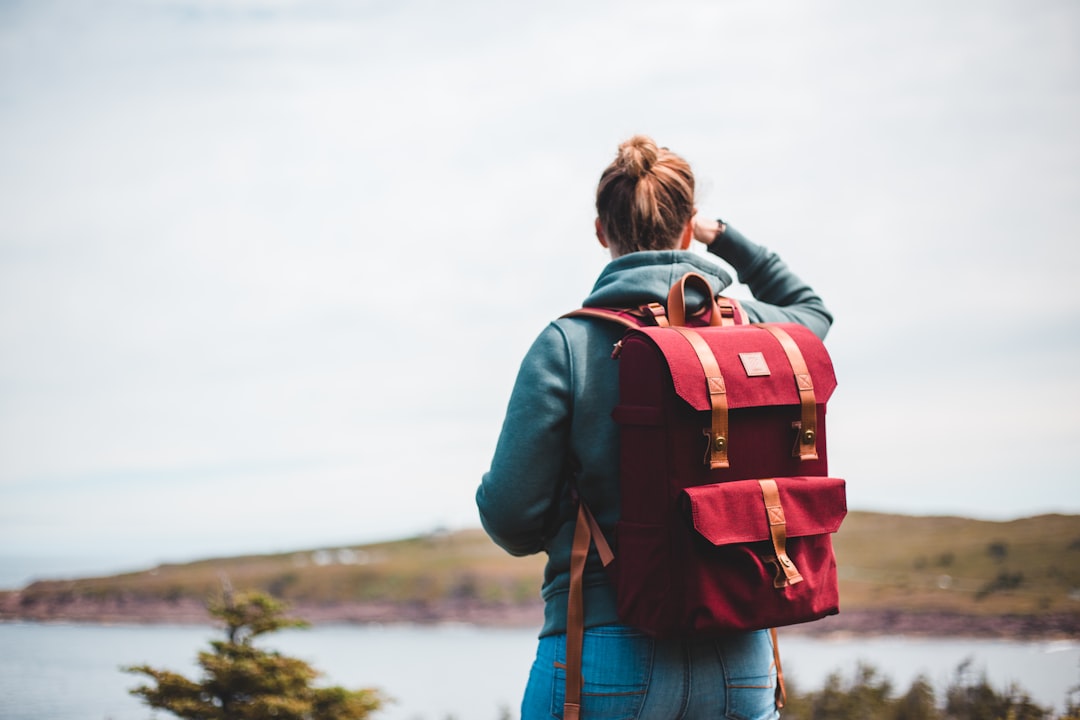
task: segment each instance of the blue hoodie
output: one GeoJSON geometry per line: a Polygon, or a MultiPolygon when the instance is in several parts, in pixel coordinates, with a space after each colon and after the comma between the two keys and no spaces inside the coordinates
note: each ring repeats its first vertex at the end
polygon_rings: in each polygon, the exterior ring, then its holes
{"type": "MultiPolygon", "coordinates": [[[[612,346],[625,332],[621,326],[601,320],[563,317],[543,329],[521,364],[489,472],[484,475],[476,497],[483,526],[494,541],[514,556],[547,551],[548,557],[541,594],[545,602],[545,620],[540,636],[565,632],[570,557],[576,509],[569,497],[568,482],[573,477],[580,492],[610,542],[619,513],[619,430],[610,415],[618,400],[618,367],[611,357],[612,346]]],[[[804,324],[823,339],[833,319],[816,293],[790,270],[778,256],[727,226],[708,249],[731,264],[756,299],[741,302],[750,322],[792,322],[804,324]]],[[[706,276],[717,294],[732,283],[730,276],[710,259],[687,251],[638,251],[615,259],[606,266],[583,306],[633,308],[651,302],[665,302],[671,285],[689,271],[706,276]]],[[[617,623],[614,589],[592,548],[584,576],[585,627],[617,623]]],[[[707,299],[687,288],[687,308],[701,307],[707,299]]]]}

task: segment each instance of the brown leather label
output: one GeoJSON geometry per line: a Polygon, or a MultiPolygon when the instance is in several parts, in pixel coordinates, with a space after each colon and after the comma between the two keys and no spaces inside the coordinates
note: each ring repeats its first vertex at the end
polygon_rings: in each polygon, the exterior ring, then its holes
{"type": "Polygon", "coordinates": [[[764,376],[769,376],[771,373],[763,354],[759,352],[751,353],[739,353],[739,357],[744,367],[747,377],[764,376]]]}

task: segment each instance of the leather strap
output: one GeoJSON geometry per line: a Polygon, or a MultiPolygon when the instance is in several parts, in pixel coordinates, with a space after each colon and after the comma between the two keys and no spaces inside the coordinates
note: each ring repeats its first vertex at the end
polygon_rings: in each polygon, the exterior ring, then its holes
{"type": "Polygon", "coordinates": [[[802,582],[803,578],[793,562],[786,553],[786,520],[780,498],[776,481],[772,479],[758,479],[761,489],[774,552],[779,566],[779,571],[774,580],[774,588],[781,588],[802,582]]]}
{"type": "Polygon", "coordinates": [[[775,705],[778,711],[786,705],[786,690],[778,646],[778,637],[776,628],[770,628],[770,632],[772,640],[774,662],[777,674],[777,685],[775,695],[775,705]]]}
{"type": "Polygon", "coordinates": [[[721,319],[720,326],[728,326],[746,324],[746,318],[745,313],[737,300],[720,296],[715,298],[715,307],[719,313],[721,319]]]}
{"type": "Polygon", "coordinates": [[[591,532],[583,503],[579,503],[578,511],[571,553],[570,579],[568,598],[566,638],[566,681],[564,709],[564,720],[577,720],[580,716],[580,699],[583,681],[581,669],[584,625],[583,582],[584,570],[591,539],[591,532]]]}
{"type": "Polygon", "coordinates": [[[576,525],[572,544],[567,614],[565,671],[566,679],[564,710],[564,720],[577,720],[580,716],[580,699],[583,682],[582,669],[582,659],[584,624],[583,578],[586,561],[591,544],[595,543],[600,558],[605,568],[613,561],[614,556],[596,520],[583,501],[579,497],[576,525]]]}
{"type": "Polygon", "coordinates": [[[564,318],[575,317],[587,317],[611,321],[625,326],[631,328],[640,328],[641,324],[621,315],[617,311],[598,308],[579,308],[560,316],[564,318]]]}
{"type": "Polygon", "coordinates": [[[747,325],[751,323],[745,310],[739,301],[728,298],[733,303],[735,312],[736,312],[737,324],[742,325],[747,325]]]}
{"type": "Polygon", "coordinates": [[[791,456],[804,460],[815,460],[819,458],[816,447],[816,421],[817,417],[815,396],[812,377],[799,347],[787,332],[781,327],[770,324],[759,324],[758,327],[771,333],[780,343],[786,354],[792,369],[799,394],[801,407],[801,420],[792,424],[798,433],[791,456]]]}
{"type": "Polygon", "coordinates": [[[705,340],[694,329],[683,327],[672,327],[677,331],[689,342],[696,354],[704,372],[710,399],[711,411],[711,429],[702,431],[708,438],[708,448],[703,461],[712,469],[725,468],[729,467],[728,454],[728,408],[725,382],[714,355],[705,340]]]}
{"type": "Polygon", "coordinates": [[[654,302],[639,307],[633,310],[623,310],[607,308],[580,308],[564,314],[562,318],[575,317],[588,317],[612,321],[630,328],[636,328],[653,325],[660,327],[669,327],[665,306],[660,303],[654,302]],[[633,317],[628,317],[623,313],[628,313],[633,317]]]}
{"type": "Polygon", "coordinates": [[[722,321],[721,312],[717,309],[713,295],[712,287],[704,277],[696,273],[686,273],[670,288],[667,300],[667,317],[671,326],[686,326],[686,312],[685,291],[687,284],[697,285],[712,305],[709,325],[714,326],[720,326],[722,321]]]}
{"type": "Polygon", "coordinates": [[[660,327],[669,327],[666,308],[661,303],[653,302],[639,308],[643,314],[647,315],[652,318],[655,324],[660,327]]]}
{"type": "Polygon", "coordinates": [[[579,499],[579,512],[584,512],[591,534],[591,540],[596,548],[602,564],[605,568],[611,564],[614,559],[614,555],[597,521],[585,503],[579,499]]]}

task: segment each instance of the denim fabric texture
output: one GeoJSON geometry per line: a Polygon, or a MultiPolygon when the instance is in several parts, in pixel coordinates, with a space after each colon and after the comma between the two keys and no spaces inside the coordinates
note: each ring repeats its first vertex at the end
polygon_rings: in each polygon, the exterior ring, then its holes
{"type": "MultiPolygon", "coordinates": [[[[774,720],[780,716],[775,707],[775,672],[771,640],[767,631],[736,634],[718,639],[689,642],[653,639],[627,626],[605,625],[585,630],[583,650],[583,688],[581,712],[583,720],[714,720],[774,720]]],[[[562,719],[565,687],[565,663],[565,634],[541,637],[522,705],[521,720],[562,719]]]]}

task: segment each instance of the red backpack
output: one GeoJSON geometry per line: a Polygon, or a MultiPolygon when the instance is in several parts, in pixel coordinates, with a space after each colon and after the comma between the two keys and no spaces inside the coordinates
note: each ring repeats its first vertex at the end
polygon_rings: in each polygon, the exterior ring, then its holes
{"type": "MultiPolygon", "coordinates": [[[[615,586],[620,620],[655,637],[704,637],[806,622],[839,612],[836,567],[831,540],[846,513],[845,481],[827,476],[825,406],[836,385],[832,363],[822,343],[809,329],[797,324],[750,324],[736,301],[719,297],[697,317],[686,317],[685,287],[696,284],[708,298],[713,293],[705,277],[690,272],[671,288],[666,309],[656,303],[633,310],[583,308],[567,315],[615,321],[629,328],[612,353],[619,363],[619,403],[612,416],[620,427],[621,509],[612,551],[584,502],[580,502],[572,552],[567,635],[566,718],[579,716],[583,622],[582,577],[590,545],[594,542],[615,586]]],[[[777,705],[783,705],[783,682],[777,653],[777,705]]]]}

